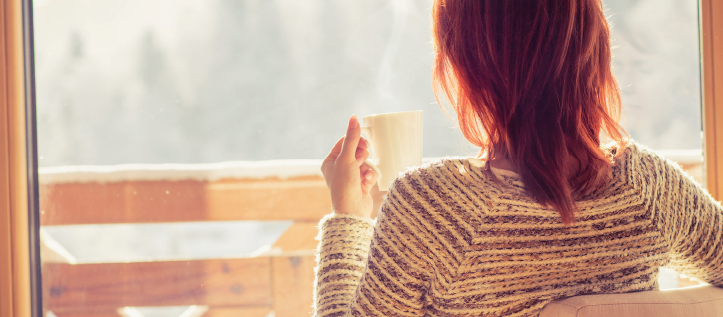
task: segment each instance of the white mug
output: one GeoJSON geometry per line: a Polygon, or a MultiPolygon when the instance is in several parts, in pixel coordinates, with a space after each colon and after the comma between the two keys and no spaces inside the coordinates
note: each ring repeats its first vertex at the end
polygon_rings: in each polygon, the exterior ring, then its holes
{"type": "Polygon", "coordinates": [[[422,133],[423,111],[414,111],[370,115],[362,118],[363,124],[362,131],[367,135],[367,139],[370,143],[372,161],[364,162],[380,174],[378,185],[380,191],[387,191],[392,182],[398,175],[409,167],[421,165],[422,161],[422,133]]]}

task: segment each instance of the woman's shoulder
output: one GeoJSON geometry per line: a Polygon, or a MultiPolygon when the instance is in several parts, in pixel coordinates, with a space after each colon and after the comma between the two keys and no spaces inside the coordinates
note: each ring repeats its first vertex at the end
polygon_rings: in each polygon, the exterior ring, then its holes
{"type": "MultiPolygon", "coordinates": [[[[654,150],[643,144],[631,139],[628,139],[623,141],[621,145],[611,144],[604,147],[612,150],[616,161],[657,161],[676,164],[668,158],[661,152],[654,150]]],[[[669,151],[661,151],[666,153],[669,151]]]]}
{"type": "Polygon", "coordinates": [[[625,140],[614,152],[614,157],[615,169],[619,175],[636,184],[649,183],[653,183],[665,174],[673,173],[682,176],[690,177],[677,163],[668,159],[660,153],[655,151],[644,145],[633,140],[625,140]]]}
{"type": "Polygon", "coordinates": [[[673,165],[677,165],[659,153],[640,143],[631,139],[623,141],[621,145],[614,149],[614,157],[616,162],[621,162],[630,164],[634,164],[636,169],[645,168],[648,163],[660,163],[667,164],[672,163],[673,165]]]}
{"type": "Polygon", "coordinates": [[[450,178],[451,168],[453,165],[451,158],[437,158],[433,159],[425,159],[424,163],[418,166],[409,167],[408,169],[400,173],[397,178],[393,182],[391,188],[402,186],[420,185],[438,182],[444,179],[450,178]]]}
{"type": "Polygon", "coordinates": [[[387,193],[380,215],[384,214],[384,219],[390,219],[403,218],[410,222],[417,222],[423,226],[435,232],[448,230],[450,226],[455,226],[477,218],[480,212],[488,212],[491,203],[498,193],[492,191],[495,185],[491,183],[481,167],[464,158],[443,158],[441,159],[427,160],[424,164],[407,169],[394,180],[387,193]],[[454,223],[447,223],[450,219],[456,219],[454,223]],[[444,222],[449,225],[438,226],[444,222]]]}
{"type": "Polygon", "coordinates": [[[465,157],[446,157],[442,158],[426,159],[422,165],[411,167],[404,172],[399,174],[399,178],[423,178],[430,181],[439,181],[462,182],[468,177],[473,177],[477,179],[485,179],[489,176],[485,172],[485,162],[477,159],[465,157]]]}
{"type": "Polygon", "coordinates": [[[390,190],[397,189],[411,190],[418,195],[424,195],[433,193],[440,194],[447,191],[454,191],[461,186],[469,187],[473,186],[479,190],[484,191],[491,188],[494,183],[489,174],[485,170],[484,162],[480,160],[460,157],[446,157],[444,158],[427,159],[422,165],[409,168],[398,176],[391,185],[390,190]]]}
{"type": "Polygon", "coordinates": [[[646,146],[632,139],[626,139],[619,144],[613,143],[603,146],[604,149],[611,151],[616,160],[632,160],[644,158],[649,158],[653,157],[658,158],[663,158],[659,154],[654,151],[646,146]]]}

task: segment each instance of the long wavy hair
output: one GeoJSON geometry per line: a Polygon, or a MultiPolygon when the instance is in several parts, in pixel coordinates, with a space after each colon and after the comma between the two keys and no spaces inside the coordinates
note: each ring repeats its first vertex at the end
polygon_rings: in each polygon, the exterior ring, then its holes
{"type": "Polygon", "coordinates": [[[511,160],[521,175],[526,189],[538,202],[559,212],[563,223],[569,224],[575,220],[576,199],[594,190],[608,180],[612,160],[610,151],[601,147],[601,138],[616,142],[620,147],[627,136],[618,123],[621,109],[619,88],[611,70],[610,30],[600,0],[435,0],[432,13],[435,57],[434,74],[435,94],[439,103],[442,95],[453,106],[462,132],[470,142],[481,148],[478,157],[485,160],[502,158],[511,160]],[[578,166],[572,172],[570,166],[578,166]]]}

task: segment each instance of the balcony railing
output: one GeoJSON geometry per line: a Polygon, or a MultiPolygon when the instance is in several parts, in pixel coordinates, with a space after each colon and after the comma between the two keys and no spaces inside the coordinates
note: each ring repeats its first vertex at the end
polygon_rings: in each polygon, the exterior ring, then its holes
{"type": "Polygon", "coordinates": [[[331,210],[329,195],[319,171],[320,161],[268,161],[256,163],[234,163],[183,165],[127,165],[108,167],[66,167],[41,169],[41,224],[45,226],[88,224],[151,223],[241,220],[293,220],[292,224],[265,254],[245,258],[123,263],[100,263],[82,264],[56,263],[68,258],[61,249],[45,246],[42,258],[48,260],[43,266],[44,308],[58,316],[118,316],[123,307],[202,305],[206,316],[266,316],[273,311],[276,316],[305,316],[311,308],[316,227],[317,221],[331,210]]]}
{"type": "MultiPolygon", "coordinates": [[[[133,316],[133,307],[158,306],[191,306],[183,316],[308,316],[311,309],[312,297],[315,238],[317,234],[316,223],[331,210],[329,195],[319,170],[320,160],[294,160],[289,161],[239,162],[184,165],[163,164],[153,165],[123,165],[106,167],[88,166],[45,168],[40,170],[40,188],[41,224],[45,227],[71,225],[137,224],[253,220],[289,220],[294,221],[269,249],[246,257],[184,260],[112,263],[76,263],[71,254],[49,236],[42,238],[44,310],[58,316],[133,316]]],[[[663,152],[701,182],[703,173],[700,151],[671,151],[663,152]]],[[[682,279],[681,286],[695,283],[682,279]]]]}

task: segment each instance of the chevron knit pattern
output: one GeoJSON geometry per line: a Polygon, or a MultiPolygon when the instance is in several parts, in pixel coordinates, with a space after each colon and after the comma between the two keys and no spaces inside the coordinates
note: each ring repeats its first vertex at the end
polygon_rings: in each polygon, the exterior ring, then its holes
{"type": "Polygon", "coordinates": [[[563,226],[556,212],[540,205],[526,193],[519,176],[510,172],[490,172],[478,160],[446,159],[409,170],[397,179],[389,191],[376,222],[346,215],[332,214],[321,220],[317,258],[314,313],[319,316],[537,316],[545,305],[554,299],[585,294],[631,292],[657,289],[658,268],[665,266],[723,287],[723,211],[717,202],[676,165],[630,141],[616,156],[610,183],[578,201],[577,221],[570,226],[563,226]]]}

